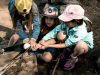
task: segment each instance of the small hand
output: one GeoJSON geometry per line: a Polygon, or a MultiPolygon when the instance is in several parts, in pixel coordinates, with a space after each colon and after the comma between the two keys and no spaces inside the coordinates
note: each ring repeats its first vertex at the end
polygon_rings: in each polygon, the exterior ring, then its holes
{"type": "Polygon", "coordinates": [[[49,46],[45,45],[40,45],[42,46],[38,49],[42,49],[43,50],[47,48],[49,46]]]}
{"type": "Polygon", "coordinates": [[[41,48],[42,45],[40,44],[36,44],[36,46],[35,46],[33,51],[38,49],[41,48]]]}
{"type": "Polygon", "coordinates": [[[31,48],[34,52],[35,51],[35,47],[37,43],[34,41],[30,41],[31,48]]]}
{"type": "Polygon", "coordinates": [[[29,43],[29,38],[25,38],[23,41],[24,45],[26,43],[29,43]]]}
{"type": "Polygon", "coordinates": [[[42,45],[46,45],[46,41],[44,40],[42,40],[38,42],[42,45]]]}

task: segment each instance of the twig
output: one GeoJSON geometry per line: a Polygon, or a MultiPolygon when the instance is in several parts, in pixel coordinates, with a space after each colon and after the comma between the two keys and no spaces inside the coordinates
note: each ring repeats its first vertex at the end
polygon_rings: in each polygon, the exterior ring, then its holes
{"type": "Polygon", "coordinates": [[[0,75],[1,75],[7,71],[11,66],[12,64],[16,63],[17,59],[18,59],[24,55],[22,54],[25,54],[30,48],[26,50],[24,51],[26,52],[21,53],[23,52],[21,52],[12,59],[11,62],[4,66],[0,71],[0,75]]]}
{"type": "Polygon", "coordinates": [[[60,59],[59,57],[57,60],[56,66],[55,64],[52,74],[53,75],[54,75],[57,67],[59,63],[60,59]]]}

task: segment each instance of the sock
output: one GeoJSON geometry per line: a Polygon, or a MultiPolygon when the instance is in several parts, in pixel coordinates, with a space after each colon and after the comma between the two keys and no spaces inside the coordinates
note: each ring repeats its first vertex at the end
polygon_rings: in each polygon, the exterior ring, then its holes
{"type": "Polygon", "coordinates": [[[71,58],[77,58],[77,56],[75,56],[72,54],[71,53],[71,58]]]}

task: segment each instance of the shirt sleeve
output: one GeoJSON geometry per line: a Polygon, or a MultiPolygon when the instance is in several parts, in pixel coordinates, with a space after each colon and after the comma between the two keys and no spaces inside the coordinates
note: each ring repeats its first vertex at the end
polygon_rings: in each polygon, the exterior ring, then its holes
{"type": "Polygon", "coordinates": [[[83,39],[84,39],[85,35],[86,37],[88,33],[87,32],[86,27],[85,27],[78,29],[73,35],[69,35],[68,39],[65,41],[66,47],[74,45],[79,41],[83,39]]]}
{"type": "Polygon", "coordinates": [[[44,40],[48,40],[54,38],[56,38],[58,32],[62,29],[61,25],[56,26],[52,31],[51,31],[42,38],[44,40]]]}

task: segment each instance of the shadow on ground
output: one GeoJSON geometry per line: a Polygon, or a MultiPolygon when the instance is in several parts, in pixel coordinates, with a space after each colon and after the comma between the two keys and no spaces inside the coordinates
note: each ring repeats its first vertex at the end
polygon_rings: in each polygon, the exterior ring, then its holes
{"type": "Polygon", "coordinates": [[[11,36],[13,33],[14,35],[14,31],[11,29],[0,25],[0,32],[4,32],[6,35],[5,36],[1,34],[0,35],[2,37],[3,37],[8,40],[11,36]]]}

